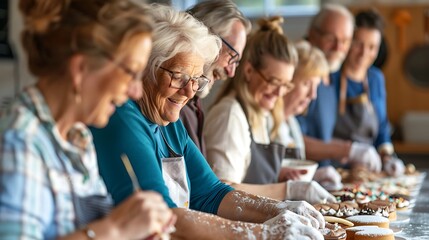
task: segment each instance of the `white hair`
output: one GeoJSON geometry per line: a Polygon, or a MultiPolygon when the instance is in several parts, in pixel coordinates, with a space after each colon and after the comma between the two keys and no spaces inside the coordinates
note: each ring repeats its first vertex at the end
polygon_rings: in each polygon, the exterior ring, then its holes
{"type": "Polygon", "coordinates": [[[354,16],[345,6],[337,4],[329,3],[328,4],[324,4],[318,13],[313,18],[310,24],[310,29],[319,28],[321,27],[322,23],[329,14],[336,13],[346,17],[354,27],[354,16]]]}
{"type": "Polygon", "coordinates": [[[169,6],[158,4],[151,4],[151,14],[155,23],[154,25],[153,38],[153,45],[152,52],[149,58],[146,71],[149,78],[155,81],[155,73],[158,67],[179,53],[193,53],[202,57],[204,61],[204,66],[206,70],[217,58],[222,44],[219,37],[211,33],[205,25],[187,13],[178,11],[169,6]]]}

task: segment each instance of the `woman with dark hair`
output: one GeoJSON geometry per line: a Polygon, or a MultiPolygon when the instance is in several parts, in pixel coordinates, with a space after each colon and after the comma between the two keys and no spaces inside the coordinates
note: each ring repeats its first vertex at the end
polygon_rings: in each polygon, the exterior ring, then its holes
{"type": "Polygon", "coordinates": [[[359,12],[356,16],[355,21],[356,25],[353,39],[350,50],[340,72],[336,73],[334,76],[339,101],[337,121],[334,131],[335,137],[374,145],[382,159],[383,165],[383,169],[390,175],[401,175],[404,171],[404,165],[402,161],[396,157],[390,135],[390,128],[387,113],[385,80],[382,72],[377,68],[372,65],[377,55],[380,46],[383,28],[383,23],[381,18],[378,13],[372,10],[359,12]]]}

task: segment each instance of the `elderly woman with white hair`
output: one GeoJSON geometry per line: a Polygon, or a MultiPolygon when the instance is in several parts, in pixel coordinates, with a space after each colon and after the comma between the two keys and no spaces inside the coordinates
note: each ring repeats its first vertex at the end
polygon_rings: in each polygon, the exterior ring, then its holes
{"type": "Polygon", "coordinates": [[[210,65],[217,58],[221,45],[221,40],[209,32],[208,28],[188,14],[176,11],[170,7],[154,4],[152,10],[155,26],[153,37],[153,50],[148,62],[148,67],[143,75],[143,97],[137,101],[129,101],[117,111],[105,129],[93,130],[94,139],[99,160],[101,174],[116,203],[120,203],[138,187],[159,192],[177,217],[176,230],[172,237],[183,239],[220,239],[261,238],[281,239],[292,237],[310,236],[314,239],[324,239],[316,229],[324,225],[323,217],[305,202],[284,203],[259,197],[235,190],[220,181],[211,170],[204,157],[188,135],[179,118],[180,111],[187,102],[210,81],[203,75],[205,67],[210,65]],[[139,186],[135,185],[122,164],[121,159],[122,154],[127,155],[135,172],[139,186]],[[261,224],[270,219],[266,224],[261,224]]]}

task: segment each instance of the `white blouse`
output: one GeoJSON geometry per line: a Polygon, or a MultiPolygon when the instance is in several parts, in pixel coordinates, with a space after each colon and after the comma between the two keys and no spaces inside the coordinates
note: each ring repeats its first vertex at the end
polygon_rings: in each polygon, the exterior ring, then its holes
{"type": "MultiPolygon", "coordinates": [[[[250,150],[251,139],[248,122],[245,114],[241,106],[233,94],[225,97],[210,110],[205,121],[203,132],[206,144],[207,159],[215,174],[222,180],[237,183],[241,183],[246,175],[251,159],[251,148],[250,150]]],[[[270,142],[268,127],[263,127],[252,130],[254,141],[258,143],[267,144],[270,142]]],[[[266,117],[261,117],[262,126],[267,126],[267,121],[266,117]]]]}

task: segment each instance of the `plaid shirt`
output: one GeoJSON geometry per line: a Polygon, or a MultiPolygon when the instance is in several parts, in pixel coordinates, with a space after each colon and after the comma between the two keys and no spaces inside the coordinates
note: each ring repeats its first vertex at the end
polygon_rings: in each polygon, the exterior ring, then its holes
{"type": "Polygon", "coordinates": [[[52,239],[72,232],[76,229],[75,220],[75,211],[71,196],[72,188],[75,195],[81,197],[97,194],[102,195],[107,195],[104,183],[99,176],[92,136],[86,126],[81,123],[75,124],[69,132],[66,141],[61,137],[51,113],[40,92],[34,87],[28,87],[6,111],[0,113],[0,239],[52,239]]]}

